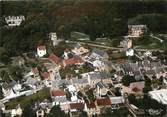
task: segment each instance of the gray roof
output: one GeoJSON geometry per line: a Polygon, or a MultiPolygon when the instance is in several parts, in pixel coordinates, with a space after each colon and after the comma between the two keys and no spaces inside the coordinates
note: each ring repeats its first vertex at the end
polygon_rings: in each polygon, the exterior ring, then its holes
{"type": "Polygon", "coordinates": [[[92,50],[92,53],[95,53],[103,57],[106,53],[107,54],[104,50],[100,50],[95,48],[92,50]]]}
{"type": "Polygon", "coordinates": [[[100,72],[94,72],[93,74],[89,74],[89,75],[92,80],[95,79],[101,79],[101,77],[100,72]]]}
{"type": "Polygon", "coordinates": [[[25,83],[25,84],[29,84],[34,85],[39,81],[35,78],[28,77],[25,83]]]}
{"type": "Polygon", "coordinates": [[[44,101],[39,104],[39,105],[42,109],[51,108],[52,108],[52,103],[48,101],[46,101],[48,102],[44,101]]]}
{"type": "Polygon", "coordinates": [[[81,46],[79,43],[77,43],[74,45],[74,49],[75,48],[79,49],[81,46]]]}
{"type": "Polygon", "coordinates": [[[5,89],[11,89],[12,88],[9,84],[5,82],[5,83],[2,84],[2,87],[5,89]]]}
{"type": "Polygon", "coordinates": [[[5,106],[1,101],[0,104],[0,109],[5,107],[5,106]]]}
{"type": "Polygon", "coordinates": [[[124,63],[126,64],[121,64],[120,66],[124,71],[126,73],[133,72],[133,70],[129,63],[124,63]]]}
{"type": "Polygon", "coordinates": [[[150,66],[150,61],[146,60],[142,62],[143,67],[150,67],[151,65],[150,66]]]}
{"type": "Polygon", "coordinates": [[[144,80],[144,79],[143,75],[135,75],[135,80],[137,81],[144,80]]]}
{"type": "Polygon", "coordinates": [[[139,68],[138,64],[134,63],[130,63],[131,67],[133,70],[134,71],[140,70],[139,69],[139,68]]]}
{"type": "Polygon", "coordinates": [[[141,73],[138,69],[138,71],[133,71],[133,74],[137,76],[137,75],[141,75],[141,73]]]}
{"type": "Polygon", "coordinates": [[[92,56],[90,56],[89,60],[87,61],[94,62],[96,59],[92,56]]]}
{"type": "Polygon", "coordinates": [[[53,101],[58,102],[67,102],[67,98],[65,97],[55,97],[54,96],[53,101]]]}
{"type": "Polygon", "coordinates": [[[161,63],[159,62],[151,62],[150,66],[151,68],[155,67],[156,68],[161,67],[161,63]]]}
{"type": "Polygon", "coordinates": [[[156,74],[155,70],[153,69],[149,69],[151,70],[147,70],[146,73],[148,75],[152,75],[156,74]]]}
{"type": "Polygon", "coordinates": [[[106,78],[110,78],[111,76],[111,74],[107,72],[100,72],[101,77],[105,79],[106,78]]]}
{"type": "Polygon", "coordinates": [[[62,79],[61,80],[57,80],[53,81],[53,85],[58,86],[65,84],[66,85],[71,85],[72,84],[70,80],[62,79]]]}
{"type": "Polygon", "coordinates": [[[111,74],[106,72],[94,72],[93,74],[89,74],[89,75],[92,80],[95,79],[104,79],[112,77],[111,76],[111,74]]]}
{"type": "Polygon", "coordinates": [[[101,82],[99,82],[95,85],[98,86],[100,88],[108,88],[108,85],[103,83],[104,82],[99,81],[101,82]]]}
{"type": "Polygon", "coordinates": [[[165,69],[163,70],[167,71],[167,66],[163,68],[165,69]]]}
{"type": "Polygon", "coordinates": [[[73,80],[72,78],[72,82],[75,84],[88,84],[88,79],[83,78],[79,79],[78,78],[74,78],[73,80]]]}
{"type": "Polygon", "coordinates": [[[113,62],[111,61],[103,61],[103,63],[109,66],[112,66],[113,64],[113,62]]]}
{"type": "Polygon", "coordinates": [[[137,28],[147,28],[147,26],[142,24],[138,25],[128,25],[128,28],[132,28],[130,27],[137,28]]]}
{"type": "Polygon", "coordinates": [[[160,72],[164,73],[165,72],[164,68],[158,68],[157,66],[156,71],[156,73],[160,73],[160,72]]]}

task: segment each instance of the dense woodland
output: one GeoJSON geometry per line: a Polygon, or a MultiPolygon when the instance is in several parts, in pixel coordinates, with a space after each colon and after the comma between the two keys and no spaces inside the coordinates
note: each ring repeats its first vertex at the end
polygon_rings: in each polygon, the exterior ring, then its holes
{"type": "Polygon", "coordinates": [[[148,25],[149,31],[155,33],[167,33],[167,2],[159,0],[151,1],[125,1],[121,2],[111,1],[100,2],[96,1],[82,1],[74,0],[64,2],[47,0],[42,0],[40,1],[34,1],[2,2],[1,0],[0,7],[1,11],[0,26],[0,51],[1,49],[0,56],[5,56],[1,58],[6,60],[7,55],[13,56],[21,53],[30,51],[34,50],[39,42],[46,42],[48,39],[48,33],[52,31],[57,32],[59,38],[70,39],[70,31],[77,31],[85,33],[90,35],[91,41],[98,37],[104,37],[113,38],[122,36],[127,34],[127,24],[144,24],[148,25]],[[26,21],[21,24],[21,26],[13,28],[6,28],[5,26],[4,17],[11,15],[25,15],[26,21]]]}

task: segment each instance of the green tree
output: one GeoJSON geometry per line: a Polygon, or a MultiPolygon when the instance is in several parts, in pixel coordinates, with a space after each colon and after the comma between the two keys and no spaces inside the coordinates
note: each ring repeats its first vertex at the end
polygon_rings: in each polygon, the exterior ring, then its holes
{"type": "Polygon", "coordinates": [[[143,88],[143,92],[146,93],[147,93],[152,90],[152,86],[151,88],[152,83],[151,79],[147,76],[146,75],[144,76],[145,80],[145,87],[143,88]]]}
{"type": "Polygon", "coordinates": [[[6,49],[2,47],[0,47],[0,62],[2,62],[6,64],[8,63],[10,59],[8,53],[6,49]]]}
{"type": "Polygon", "coordinates": [[[122,79],[122,81],[123,85],[127,86],[131,85],[129,84],[136,81],[134,77],[135,76],[125,75],[122,79]]]}
{"type": "Polygon", "coordinates": [[[31,108],[31,104],[29,104],[24,107],[22,117],[36,117],[36,115],[35,111],[31,108]]]}
{"type": "Polygon", "coordinates": [[[3,81],[10,82],[10,80],[11,80],[7,71],[3,70],[1,71],[0,72],[0,77],[1,77],[3,81]]]}
{"type": "Polygon", "coordinates": [[[0,85],[0,99],[3,99],[4,98],[2,90],[2,87],[0,85]]]}
{"type": "Polygon", "coordinates": [[[134,104],[136,103],[136,98],[134,94],[130,94],[128,97],[129,103],[134,104]]]}
{"type": "Polygon", "coordinates": [[[17,81],[17,80],[21,80],[22,79],[22,75],[23,69],[21,67],[17,66],[13,66],[9,65],[8,67],[9,71],[9,74],[12,78],[13,79],[17,81]]]}
{"type": "Polygon", "coordinates": [[[65,111],[62,111],[59,105],[55,105],[54,108],[53,106],[50,112],[47,116],[48,117],[69,117],[63,112],[65,111]]]}

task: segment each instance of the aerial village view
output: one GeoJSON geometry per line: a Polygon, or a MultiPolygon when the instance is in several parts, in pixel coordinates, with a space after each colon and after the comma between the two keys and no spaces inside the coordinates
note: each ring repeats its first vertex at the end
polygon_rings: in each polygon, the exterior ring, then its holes
{"type": "Polygon", "coordinates": [[[88,0],[51,0],[11,1],[1,0],[0,3],[0,117],[167,117],[167,1],[165,0],[88,0]]]}

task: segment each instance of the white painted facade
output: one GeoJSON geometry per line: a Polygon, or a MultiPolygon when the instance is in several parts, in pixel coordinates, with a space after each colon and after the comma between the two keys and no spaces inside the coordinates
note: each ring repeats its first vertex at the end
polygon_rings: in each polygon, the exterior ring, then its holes
{"type": "Polygon", "coordinates": [[[51,32],[49,35],[50,40],[51,39],[53,46],[57,45],[58,43],[57,34],[55,32],[51,32]]]}
{"type": "Polygon", "coordinates": [[[134,50],[132,49],[128,49],[126,52],[126,56],[134,56],[134,50]]]}
{"type": "Polygon", "coordinates": [[[25,17],[21,15],[22,16],[11,16],[5,17],[5,20],[8,25],[8,26],[12,27],[16,26],[20,26],[21,23],[23,23],[21,22],[25,20],[25,17]]]}
{"type": "Polygon", "coordinates": [[[44,46],[38,46],[37,49],[37,55],[40,57],[44,57],[42,56],[46,55],[47,51],[46,52],[46,47],[44,46]]]}
{"type": "Polygon", "coordinates": [[[145,25],[128,25],[129,32],[128,30],[129,36],[134,37],[140,37],[143,33],[147,31],[147,26],[145,25]]]}

